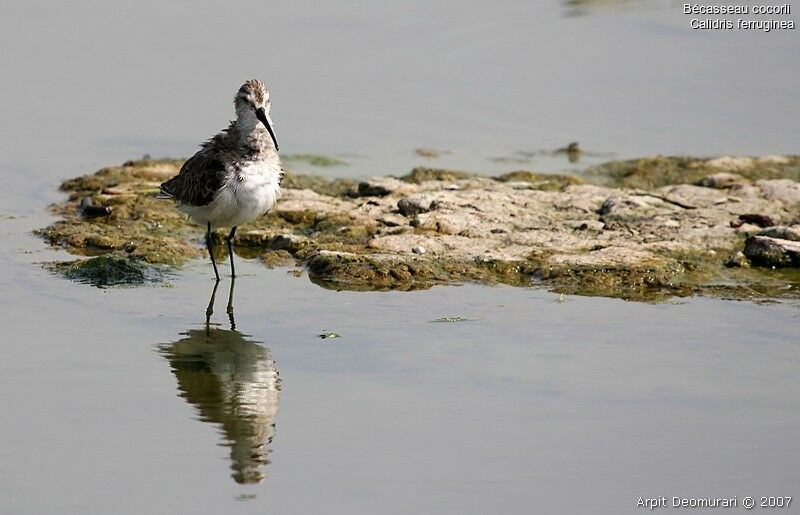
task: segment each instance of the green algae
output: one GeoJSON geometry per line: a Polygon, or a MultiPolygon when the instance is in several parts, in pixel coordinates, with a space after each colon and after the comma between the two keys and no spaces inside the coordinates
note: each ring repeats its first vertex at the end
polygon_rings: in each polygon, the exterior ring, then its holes
{"type": "Polygon", "coordinates": [[[444,323],[464,322],[467,321],[472,321],[476,320],[460,316],[447,316],[445,317],[441,317],[434,320],[431,322],[444,323]]]}
{"type": "Polygon", "coordinates": [[[504,156],[494,156],[487,158],[490,161],[498,163],[506,163],[521,164],[530,163],[532,159],[536,153],[527,151],[517,151],[510,155],[504,156]]]}
{"type": "Polygon", "coordinates": [[[530,183],[532,188],[543,191],[562,191],[567,187],[573,185],[587,184],[586,180],[572,175],[552,174],[539,173],[530,171],[513,171],[493,178],[500,182],[525,182],[530,183]]]}
{"type": "Polygon", "coordinates": [[[800,156],[787,156],[780,160],[745,158],[738,158],[744,161],[731,169],[713,165],[714,160],[707,158],[700,158],[685,156],[657,156],[645,158],[619,161],[612,161],[589,168],[584,174],[588,178],[609,186],[650,190],[667,185],[684,184],[694,184],[710,174],[725,171],[732,171],[749,180],[770,179],[789,179],[800,182],[800,156]]]}
{"type": "Polygon", "coordinates": [[[415,184],[419,184],[425,181],[452,181],[466,179],[476,176],[467,172],[425,167],[416,167],[409,173],[398,178],[402,181],[415,184]]]}
{"type": "Polygon", "coordinates": [[[510,263],[497,260],[466,262],[451,259],[411,258],[378,254],[360,254],[323,250],[310,254],[306,260],[309,276],[313,282],[328,289],[358,291],[419,290],[438,285],[471,282],[490,284],[499,283],[519,286],[530,285],[530,273],[526,263],[510,263]]]}
{"type": "Polygon", "coordinates": [[[429,260],[421,259],[411,262],[382,255],[351,255],[338,253],[316,252],[306,259],[310,280],[325,289],[355,291],[423,290],[438,285],[471,282],[487,284],[504,284],[512,286],[539,286],[560,294],[607,297],[642,302],[661,302],[671,298],[704,295],[725,298],[757,300],[768,298],[800,298],[800,270],[784,270],[776,274],[768,274],[750,269],[725,269],[717,256],[708,260],[702,252],[695,255],[686,253],[674,258],[659,258],[629,266],[584,266],[552,263],[543,256],[533,256],[526,262],[506,262],[498,260],[477,260],[471,263],[445,259],[429,260]]]}
{"type": "Polygon", "coordinates": [[[274,268],[294,265],[296,262],[292,254],[285,250],[268,250],[261,252],[258,256],[263,264],[268,268],[272,269],[274,268]]]}
{"type": "Polygon", "coordinates": [[[164,272],[156,267],[148,266],[134,260],[107,256],[100,256],[88,259],[81,259],[70,261],[49,263],[44,266],[51,271],[79,283],[92,285],[99,288],[140,286],[149,283],[158,283],[163,281],[165,277],[164,272]]]}
{"type": "Polygon", "coordinates": [[[281,157],[288,163],[300,162],[309,164],[318,167],[332,167],[347,166],[351,163],[336,157],[317,154],[290,154],[281,157]]]}
{"type": "Polygon", "coordinates": [[[340,178],[332,179],[316,175],[302,175],[286,172],[284,175],[282,186],[286,188],[299,189],[309,189],[319,194],[337,197],[347,195],[357,188],[358,181],[340,178]]]}
{"type": "Polygon", "coordinates": [[[533,284],[547,287],[555,293],[575,295],[608,297],[639,301],[656,301],[675,296],[679,297],[689,295],[691,290],[690,281],[682,264],[676,261],[659,258],[641,260],[635,264],[598,266],[556,262],[545,255],[531,255],[530,262],[533,284]]]}
{"type": "Polygon", "coordinates": [[[426,147],[421,147],[414,150],[416,155],[429,159],[435,159],[444,155],[448,155],[453,153],[448,150],[439,149],[426,147]]]}

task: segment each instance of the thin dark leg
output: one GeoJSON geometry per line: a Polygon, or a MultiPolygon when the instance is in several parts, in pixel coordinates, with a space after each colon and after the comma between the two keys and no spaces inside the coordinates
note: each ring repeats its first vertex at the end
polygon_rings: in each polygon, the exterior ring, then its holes
{"type": "Polygon", "coordinates": [[[227,238],[227,247],[228,247],[232,278],[236,278],[234,262],[233,241],[237,227],[233,226],[227,238]]]}
{"type": "Polygon", "coordinates": [[[207,227],[206,240],[206,244],[213,267],[217,282],[220,278],[215,261],[211,236],[211,224],[212,223],[208,222],[207,227]]]}
{"type": "Polygon", "coordinates": [[[217,279],[212,290],[211,296],[206,311],[206,335],[210,334],[210,319],[213,313],[213,309],[216,292],[220,281],[217,279]]]}
{"type": "Polygon", "coordinates": [[[228,303],[227,307],[227,311],[229,318],[231,330],[235,330],[234,310],[233,303],[234,291],[235,277],[232,277],[230,287],[228,303]]]}

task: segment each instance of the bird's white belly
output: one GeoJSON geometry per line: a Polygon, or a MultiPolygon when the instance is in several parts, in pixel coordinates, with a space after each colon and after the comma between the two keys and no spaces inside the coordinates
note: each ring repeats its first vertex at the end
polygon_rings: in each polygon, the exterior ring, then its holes
{"type": "Polygon", "coordinates": [[[254,163],[244,167],[237,173],[232,173],[211,202],[205,206],[181,206],[182,210],[188,214],[198,223],[204,225],[209,222],[215,227],[233,227],[250,222],[269,211],[275,204],[280,194],[280,168],[276,170],[274,166],[258,163],[254,163]]]}

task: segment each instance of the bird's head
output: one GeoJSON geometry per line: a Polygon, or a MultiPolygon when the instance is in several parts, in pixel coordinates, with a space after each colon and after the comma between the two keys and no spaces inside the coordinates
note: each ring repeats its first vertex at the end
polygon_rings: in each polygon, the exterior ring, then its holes
{"type": "Polygon", "coordinates": [[[269,92],[265,84],[257,79],[252,79],[245,82],[239,89],[234,99],[236,112],[239,117],[246,116],[254,114],[259,121],[265,126],[271,137],[277,151],[278,145],[273,129],[271,119],[269,115],[271,107],[269,92]]]}

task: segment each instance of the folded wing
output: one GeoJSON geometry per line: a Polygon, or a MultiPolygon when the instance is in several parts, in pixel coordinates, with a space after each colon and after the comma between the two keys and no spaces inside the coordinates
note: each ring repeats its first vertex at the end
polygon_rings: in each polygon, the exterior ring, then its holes
{"type": "Polygon", "coordinates": [[[209,204],[218,190],[222,187],[225,170],[224,164],[217,158],[217,154],[213,148],[204,148],[185,162],[178,175],[166,181],[160,185],[160,191],[158,198],[175,200],[182,204],[194,206],[201,206],[209,204]]]}

